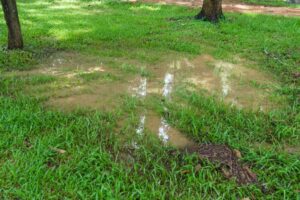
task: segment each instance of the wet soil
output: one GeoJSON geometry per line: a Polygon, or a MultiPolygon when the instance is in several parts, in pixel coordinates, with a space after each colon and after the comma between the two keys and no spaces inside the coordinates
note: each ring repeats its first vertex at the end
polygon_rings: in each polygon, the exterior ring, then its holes
{"type": "Polygon", "coordinates": [[[37,66],[35,70],[32,70],[25,73],[34,74],[46,74],[61,77],[71,78],[77,75],[82,73],[105,72],[111,72],[113,71],[109,68],[105,67],[103,63],[99,58],[91,56],[88,56],[72,52],[61,52],[52,55],[41,64],[37,66]]]}
{"type": "Polygon", "coordinates": [[[81,109],[79,108],[89,109],[93,109],[107,111],[113,110],[115,108],[120,104],[122,96],[125,92],[121,89],[125,89],[123,84],[109,84],[109,86],[105,85],[97,86],[93,86],[93,91],[87,92],[83,92],[83,94],[70,95],[70,96],[58,98],[51,98],[45,105],[61,110],[66,111],[71,111],[75,109],[81,109]]]}
{"type": "Polygon", "coordinates": [[[60,107],[68,110],[79,107],[87,107],[97,109],[102,109],[114,107],[118,104],[118,99],[123,95],[131,95],[144,98],[148,95],[160,95],[165,98],[171,98],[174,88],[188,83],[187,87],[191,89],[204,89],[211,95],[216,95],[226,102],[241,108],[245,108],[265,110],[278,106],[269,100],[269,94],[273,91],[269,87],[259,88],[261,86],[270,86],[275,82],[267,75],[254,69],[244,67],[239,64],[234,64],[216,60],[212,57],[208,55],[203,55],[199,56],[194,59],[190,59],[183,57],[170,62],[165,62],[158,65],[146,67],[154,76],[146,77],[142,77],[138,74],[129,76],[120,70],[108,67],[103,64],[99,58],[87,58],[71,53],[64,53],[60,55],[55,55],[39,68],[27,73],[38,74],[48,74],[67,79],[66,85],[61,85],[59,90],[54,93],[47,104],[56,107],[60,107]],[[102,74],[109,73],[123,78],[118,80],[107,82],[100,80],[96,80],[91,83],[83,83],[78,79],[78,75],[87,74],[93,73],[102,74]]]}
{"type": "MultiPolygon", "coordinates": [[[[268,99],[269,87],[264,88],[254,87],[248,82],[255,82],[255,85],[273,85],[274,81],[267,75],[254,69],[247,68],[240,64],[234,64],[218,60],[208,55],[202,55],[193,59],[189,59],[185,57],[179,57],[172,61],[153,66],[146,67],[153,75],[148,77],[144,77],[139,74],[126,75],[122,72],[103,65],[99,59],[86,60],[76,55],[68,54],[62,54],[50,59],[48,63],[29,73],[38,73],[51,74],[65,79],[78,80],[78,74],[103,73],[109,72],[123,77],[123,79],[106,82],[97,80],[86,83],[82,83],[58,90],[58,95],[52,96],[46,104],[48,106],[68,111],[78,108],[87,108],[108,111],[120,106],[124,95],[131,95],[143,101],[150,96],[154,94],[168,101],[172,101],[174,90],[179,86],[188,84],[193,86],[191,90],[203,89],[210,95],[217,95],[219,99],[242,108],[254,108],[269,109],[272,104],[268,99]]],[[[235,177],[239,184],[257,183],[257,179],[255,175],[247,166],[243,166],[238,160],[240,156],[236,152],[225,145],[212,145],[205,144],[199,145],[195,143],[174,127],[169,124],[165,118],[146,108],[144,108],[139,117],[139,122],[136,128],[136,134],[142,136],[149,133],[155,135],[166,145],[170,145],[181,150],[190,153],[195,153],[199,155],[201,159],[207,159],[211,162],[221,164],[221,169],[226,178],[230,178],[235,177]]]]}
{"type": "MultiPolygon", "coordinates": [[[[72,53],[63,53],[52,56],[43,65],[28,73],[37,74],[50,74],[62,78],[67,81],[62,83],[62,86],[54,91],[44,91],[51,94],[49,99],[45,104],[50,107],[66,111],[69,111],[80,108],[85,108],[108,111],[113,110],[119,106],[121,106],[122,98],[127,95],[134,96],[142,101],[152,95],[171,101],[175,89],[182,86],[191,90],[205,90],[208,95],[213,95],[230,104],[242,108],[268,110],[277,106],[269,100],[269,95],[272,91],[269,86],[276,84],[269,76],[254,69],[245,67],[241,64],[234,64],[214,59],[209,55],[202,55],[192,59],[185,57],[178,57],[174,60],[152,66],[148,66],[147,70],[153,75],[149,76],[142,76],[138,73],[129,75],[118,68],[113,68],[105,66],[99,58],[86,57],[72,53]],[[82,82],[77,75],[97,73],[102,74],[107,73],[121,77],[122,79],[106,81],[100,80],[93,80],[89,82],[82,82]],[[261,85],[269,87],[256,87],[261,85]]],[[[179,148],[183,148],[194,145],[194,143],[173,127],[162,117],[150,110],[144,109],[144,113],[140,113],[138,126],[136,128],[136,133],[141,135],[147,132],[155,134],[162,142],[179,148]]]]}
{"type": "MultiPolygon", "coordinates": [[[[214,59],[214,58],[208,55],[202,55],[191,60],[184,58],[180,58],[168,64],[164,63],[153,69],[153,72],[161,79],[167,74],[173,75],[174,83],[174,87],[184,85],[191,90],[196,89],[204,89],[211,95],[219,96],[220,100],[223,100],[228,103],[236,106],[240,108],[245,108],[266,111],[278,106],[275,102],[270,101],[269,97],[272,92],[272,89],[276,83],[269,75],[254,69],[245,67],[240,64],[234,64],[214,59]]],[[[162,91],[156,89],[157,93],[162,91]]]]}
{"type": "Polygon", "coordinates": [[[193,141],[188,138],[182,133],[175,128],[169,125],[168,124],[164,119],[157,114],[153,112],[151,112],[146,116],[145,123],[145,129],[149,131],[150,133],[155,135],[160,138],[164,141],[169,145],[182,149],[195,145],[193,141]]]}

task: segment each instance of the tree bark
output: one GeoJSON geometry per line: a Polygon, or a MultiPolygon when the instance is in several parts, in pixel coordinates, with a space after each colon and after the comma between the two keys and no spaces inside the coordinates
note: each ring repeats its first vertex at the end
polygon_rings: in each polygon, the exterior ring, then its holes
{"type": "Polygon", "coordinates": [[[5,20],[8,28],[8,49],[18,49],[23,48],[23,41],[20,24],[18,14],[16,2],[16,0],[1,0],[1,3],[3,8],[5,20]]]}
{"type": "Polygon", "coordinates": [[[214,22],[218,22],[220,18],[223,18],[222,5],[222,0],[204,0],[203,3],[202,8],[199,14],[196,15],[196,19],[206,20],[207,21],[214,22]]]}

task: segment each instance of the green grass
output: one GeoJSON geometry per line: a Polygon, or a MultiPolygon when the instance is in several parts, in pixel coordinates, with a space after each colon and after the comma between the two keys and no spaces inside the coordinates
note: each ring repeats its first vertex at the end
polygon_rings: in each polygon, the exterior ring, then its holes
{"type": "MultiPolygon", "coordinates": [[[[0,146],[0,199],[207,199],[239,199],[247,197],[251,199],[299,199],[300,178],[300,167],[299,154],[284,152],[283,146],[300,146],[299,130],[300,126],[299,103],[299,79],[292,78],[294,73],[299,72],[300,58],[300,18],[290,18],[278,16],[226,14],[226,19],[217,25],[195,20],[191,17],[197,13],[197,9],[183,7],[151,4],[90,1],[76,1],[71,3],[66,1],[18,0],[25,45],[25,50],[7,52],[3,47],[0,51],[0,146]],[[108,112],[89,110],[79,110],[67,113],[55,111],[43,107],[43,101],[27,93],[25,88],[54,83],[58,78],[48,75],[8,75],[7,71],[21,71],[35,68],[37,63],[43,63],[50,54],[62,51],[74,51],[86,56],[90,55],[111,60],[130,61],[123,64],[118,63],[111,67],[126,72],[149,76],[149,72],[141,66],[158,64],[168,57],[183,55],[192,57],[202,53],[211,54],[217,58],[234,62],[236,56],[246,59],[257,67],[275,77],[281,84],[274,93],[288,97],[288,105],[265,113],[234,108],[205,95],[201,91],[189,92],[182,88],[177,88],[173,102],[166,102],[154,97],[143,103],[132,97],[123,97],[123,104],[114,111],[108,112]],[[226,180],[214,164],[203,161],[200,172],[194,172],[199,159],[192,155],[186,156],[169,153],[172,148],[163,146],[153,137],[140,138],[134,137],[135,127],[141,105],[164,115],[164,107],[168,107],[169,113],[165,116],[170,123],[196,142],[226,144],[241,151],[243,156],[242,161],[251,167],[267,190],[264,192],[256,185],[240,186],[233,181],[226,180]],[[140,148],[134,150],[131,145],[132,141],[136,141],[140,148]],[[53,148],[63,149],[67,153],[60,154],[53,148]],[[123,120],[125,115],[127,120],[120,128],[119,122],[123,120]],[[181,173],[188,169],[190,173],[181,173]]],[[[117,77],[109,73],[102,74],[94,73],[78,75],[80,79],[89,82],[102,79],[115,81],[117,77]]],[[[4,48],[6,44],[6,32],[0,35],[0,43],[4,48]]],[[[6,30],[3,19],[0,23],[0,30],[6,30]]],[[[264,87],[252,82],[258,87],[264,87]]]]}

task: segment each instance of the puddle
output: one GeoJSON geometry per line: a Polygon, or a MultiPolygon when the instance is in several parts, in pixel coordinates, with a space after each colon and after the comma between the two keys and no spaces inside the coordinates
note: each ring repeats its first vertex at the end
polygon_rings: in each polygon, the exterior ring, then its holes
{"type": "MultiPolygon", "coordinates": [[[[168,123],[164,118],[157,115],[150,111],[145,111],[145,113],[140,116],[138,127],[136,129],[136,134],[140,136],[144,134],[145,130],[156,135],[163,143],[174,146],[178,148],[184,148],[188,146],[194,144],[189,140],[181,133],[175,129],[171,127],[168,123]]],[[[174,78],[174,75],[168,72],[164,75],[164,83],[161,95],[166,98],[170,97],[172,90],[174,78]]],[[[147,95],[147,78],[141,77],[139,81],[134,81],[139,83],[138,86],[133,87],[132,90],[136,93],[132,94],[142,99],[147,95]]],[[[169,66],[170,69],[180,69],[180,61],[174,63],[169,66]]],[[[136,145],[133,147],[138,148],[138,146],[136,145]]]]}
{"type": "Polygon", "coordinates": [[[132,84],[133,85],[130,90],[131,90],[133,96],[136,96],[141,98],[146,97],[147,93],[147,78],[143,77],[139,77],[141,78],[138,78],[138,80],[134,80],[132,84]]]}
{"type": "Polygon", "coordinates": [[[272,90],[270,89],[275,82],[267,75],[254,69],[244,67],[241,65],[216,60],[208,55],[202,55],[192,60],[185,58],[174,61],[170,64],[168,70],[163,66],[159,67],[160,71],[154,71],[160,77],[162,72],[167,71],[164,77],[163,97],[169,96],[172,91],[172,88],[176,85],[187,83],[193,85],[193,88],[203,89],[212,95],[216,95],[229,104],[234,105],[240,108],[248,108],[253,109],[268,110],[276,106],[275,103],[270,102],[269,95],[272,90]]]}
{"type": "Polygon", "coordinates": [[[219,75],[221,83],[223,97],[226,97],[228,94],[230,89],[231,89],[229,84],[229,80],[228,80],[231,73],[234,67],[235,66],[229,63],[219,62],[218,61],[215,65],[215,68],[217,72],[219,75]]]}
{"type": "MultiPolygon", "coordinates": [[[[100,85],[92,84],[86,85],[80,91],[75,94],[69,91],[68,90],[69,96],[64,96],[60,98],[55,97],[50,99],[46,104],[46,105],[66,111],[70,111],[79,108],[83,108],[96,109],[104,111],[109,111],[114,109],[119,106],[122,101],[122,97],[128,93],[127,88],[129,84],[125,84],[120,82],[113,83],[99,84],[100,85]]],[[[62,91],[62,95],[67,91],[62,91]]]]}
{"type": "MultiPolygon", "coordinates": [[[[104,66],[99,58],[93,58],[86,59],[85,56],[69,53],[63,53],[52,57],[42,66],[32,73],[36,72],[50,74],[71,79],[76,79],[78,74],[101,73],[107,73],[116,74],[123,79],[104,83],[96,80],[78,85],[70,85],[70,87],[58,90],[45,105],[68,111],[78,108],[88,108],[109,111],[121,105],[122,99],[125,95],[132,95],[138,98],[142,101],[150,95],[154,94],[169,100],[175,87],[188,83],[199,89],[207,90],[207,94],[218,96],[227,103],[242,108],[246,108],[267,110],[273,106],[268,98],[268,94],[271,90],[267,86],[275,83],[266,75],[256,70],[244,67],[239,64],[234,64],[217,60],[208,55],[202,55],[192,59],[184,58],[179,58],[173,61],[154,66],[148,66],[147,68],[153,75],[149,77],[144,77],[137,75],[126,75],[121,71],[104,66]],[[75,87],[79,89],[75,91],[75,87]]],[[[139,117],[139,122],[136,128],[136,134],[141,136],[147,132],[155,133],[162,142],[180,148],[194,144],[181,133],[170,125],[163,117],[157,115],[150,111],[144,110],[139,117]]]]}
{"type": "Polygon", "coordinates": [[[164,80],[164,84],[163,91],[162,95],[167,98],[168,97],[169,97],[172,91],[173,79],[174,81],[174,75],[169,73],[168,72],[165,76],[164,80]]]}
{"type": "Polygon", "coordinates": [[[169,140],[168,132],[169,132],[170,127],[167,122],[164,118],[161,118],[161,123],[158,130],[158,135],[161,140],[165,143],[167,143],[169,140]]]}
{"type": "Polygon", "coordinates": [[[145,123],[146,116],[144,115],[143,114],[140,118],[138,128],[136,129],[136,133],[139,135],[143,135],[144,131],[145,123]]]}
{"type": "Polygon", "coordinates": [[[168,144],[181,149],[189,146],[194,145],[194,143],[181,133],[181,132],[174,128],[169,125],[165,119],[161,117],[154,113],[150,112],[147,116],[145,123],[145,129],[149,131],[150,133],[154,134],[158,137],[166,144],[168,144]]]}
{"type": "Polygon", "coordinates": [[[115,72],[111,68],[105,67],[99,58],[88,56],[70,52],[63,52],[57,53],[52,55],[44,61],[44,63],[37,66],[37,69],[24,72],[27,74],[42,74],[51,75],[59,77],[69,78],[73,78],[77,75],[82,74],[86,74],[98,72],[115,72]]]}

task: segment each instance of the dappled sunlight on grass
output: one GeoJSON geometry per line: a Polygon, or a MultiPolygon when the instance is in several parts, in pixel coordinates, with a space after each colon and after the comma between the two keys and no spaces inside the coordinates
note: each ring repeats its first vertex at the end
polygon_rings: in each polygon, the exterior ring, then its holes
{"type": "Polygon", "coordinates": [[[161,9],[161,7],[157,6],[152,6],[142,5],[138,7],[134,6],[136,7],[132,7],[129,9],[134,10],[146,10],[153,11],[157,11],[161,9]]]}

